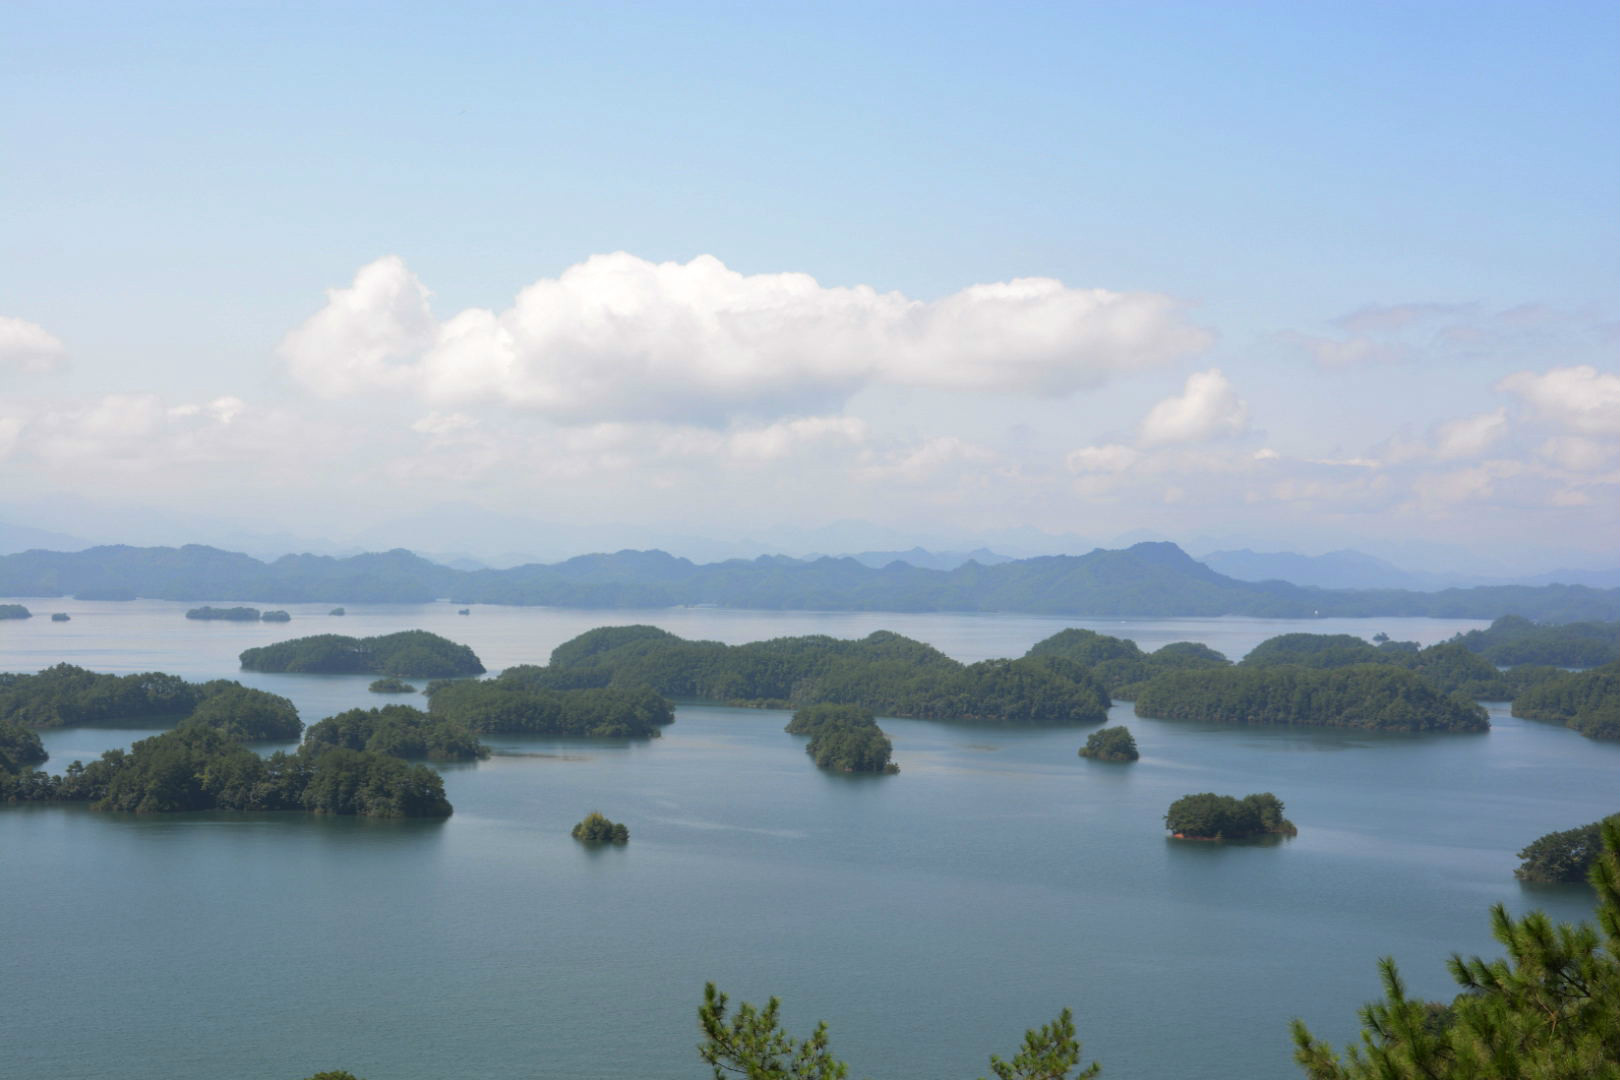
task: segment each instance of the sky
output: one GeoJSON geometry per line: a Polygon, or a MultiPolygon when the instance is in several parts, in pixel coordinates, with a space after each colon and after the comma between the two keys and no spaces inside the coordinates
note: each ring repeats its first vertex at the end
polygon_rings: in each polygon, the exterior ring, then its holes
{"type": "Polygon", "coordinates": [[[1353,547],[1423,561],[1535,569],[1620,565],[1620,6],[1609,3],[1021,3],[157,4],[12,1],[0,21],[0,521],[144,543],[242,532],[463,551],[654,545],[673,536],[748,539],[787,551],[996,542],[1024,553],[1137,536],[1310,553],[1353,547]]]}

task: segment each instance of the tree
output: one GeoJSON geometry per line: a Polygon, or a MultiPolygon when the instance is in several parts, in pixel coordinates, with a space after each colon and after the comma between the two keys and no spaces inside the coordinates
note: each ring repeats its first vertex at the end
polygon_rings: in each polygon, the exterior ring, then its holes
{"type": "MultiPolygon", "coordinates": [[[[801,1041],[790,1037],[779,1025],[779,999],[771,998],[763,1011],[743,1002],[733,1017],[727,1020],[727,996],[710,983],[705,986],[705,1001],[698,1009],[699,1026],[705,1039],[698,1046],[699,1057],[712,1068],[715,1080],[733,1076],[756,1080],[842,1080],[848,1073],[847,1065],[830,1055],[826,1023],[819,1023],[810,1037],[801,1041]]],[[[1009,1063],[992,1054],[989,1067],[998,1080],[1091,1080],[1099,1075],[1102,1066],[1095,1062],[1071,1075],[1083,1056],[1070,1009],[1064,1009],[1054,1022],[1026,1032],[1023,1045],[1009,1063]]]]}
{"type": "Polygon", "coordinates": [[[1134,738],[1125,726],[1115,726],[1100,729],[1089,736],[1087,742],[1078,752],[1079,756],[1107,762],[1132,762],[1138,760],[1140,755],[1134,738]]]}
{"type": "Polygon", "coordinates": [[[1592,868],[1590,879],[1598,894],[1598,924],[1553,924],[1543,912],[1533,912],[1515,921],[1501,904],[1491,908],[1492,934],[1506,948],[1506,958],[1492,961],[1453,955],[1447,966],[1462,992],[1446,1007],[1409,999],[1392,957],[1379,961],[1385,999],[1362,1008],[1362,1045],[1350,1047],[1344,1060],[1312,1036],[1300,1019],[1292,1022],[1297,1061],[1311,1080],[1474,1080],[1478,1078],[1524,1078],[1528,1080],[1620,1080],[1620,821],[1610,818],[1600,824],[1604,852],[1592,868]]]}
{"type": "Polygon", "coordinates": [[[627,843],[629,836],[628,827],[622,823],[614,823],[598,812],[593,811],[573,827],[570,834],[573,838],[590,846],[596,846],[608,843],[619,845],[627,843]]]}

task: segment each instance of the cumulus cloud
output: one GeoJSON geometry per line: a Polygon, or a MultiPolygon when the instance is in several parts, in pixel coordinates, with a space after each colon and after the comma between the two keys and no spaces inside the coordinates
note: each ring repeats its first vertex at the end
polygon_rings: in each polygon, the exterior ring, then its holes
{"type": "Polygon", "coordinates": [[[1577,434],[1620,437],[1620,374],[1601,372],[1590,366],[1553,368],[1542,375],[1527,371],[1508,376],[1497,385],[1499,389],[1518,395],[1541,418],[1577,434]]]}
{"type": "Polygon", "coordinates": [[[1160,294],[1071,288],[1054,279],[1032,278],[977,285],[930,303],[866,287],[829,287],[802,273],[741,274],[708,255],[683,263],[653,263],[623,252],[596,256],[525,288],[507,310],[468,309],[440,323],[430,312],[428,291],[399,257],[384,258],[361,269],[351,286],[329,291],[327,305],[283,340],[280,352],[292,375],[315,393],[335,397],[381,390],[404,391],[443,408],[490,402],[526,409],[563,423],[648,420],[723,425],[736,416],[768,417],[825,413],[868,384],[1062,396],[1121,372],[1182,359],[1211,345],[1212,335],[1187,323],[1180,303],[1160,294]]]}
{"type": "Polygon", "coordinates": [[[1229,382],[1217,368],[1188,376],[1182,395],[1162,400],[1152,408],[1142,422],[1138,437],[1139,443],[1144,446],[1206,441],[1215,438],[1242,434],[1248,427],[1248,409],[1246,403],[1237,397],[1229,382]]]}
{"type": "Polygon", "coordinates": [[[1614,445],[1579,436],[1557,436],[1545,440],[1538,449],[1538,454],[1544,459],[1567,471],[1582,473],[1599,471],[1607,467],[1617,455],[1617,449],[1614,445]]]}
{"type": "Polygon", "coordinates": [[[1066,464],[1070,471],[1076,473],[1098,473],[1113,474],[1127,471],[1142,459],[1141,452],[1132,447],[1117,442],[1103,445],[1079,448],[1067,455],[1066,464]]]}
{"type": "Polygon", "coordinates": [[[64,343],[40,326],[16,317],[0,316],[0,370],[9,369],[26,373],[47,373],[58,369],[66,364],[68,354],[64,343]]]}
{"type": "Polygon", "coordinates": [[[1507,431],[1508,423],[1505,408],[1442,424],[1437,431],[1433,451],[1434,456],[1442,461],[1476,457],[1483,453],[1507,431]]]}

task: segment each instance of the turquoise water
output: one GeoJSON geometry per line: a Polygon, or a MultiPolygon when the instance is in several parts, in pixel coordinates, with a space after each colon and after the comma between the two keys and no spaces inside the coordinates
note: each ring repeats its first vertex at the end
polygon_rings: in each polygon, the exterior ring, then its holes
{"type": "MultiPolygon", "coordinates": [[[[683,706],[663,738],[639,744],[500,739],[493,759],[443,770],[456,815],[444,823],[326,820],[296,815],[121,816],[57,807],[0,809],[0,935],[7,961],[0,997],[6,1075],[64,1080],[294,1080],[322,1068],[345,1067],[370,1080],[505,1080],[530,1077],[699,1078],[694,1015],[706,979],[743,1001],[781,995],[789,1024],[802,1033],[823,1018],[856,1077],[982,1076],[988,1052],[1011,1053],[1025,1028],[1073,1006],[1086,1047],[1114,1078],[1293,1078],[1286,1020],[1295,1014],[1340,1042],[1353,1035],[1355,1007],[1376,994],[1376,957],[1394,954],[1416,993],[1449,997],[1443,963],[1449,951],[1495,953],[1485,922],[1491,902],[1580,919],[1591,907],[1583,889],[1525,890],[1513,881],[1514,853],[1534,837],[1620,809],[1620,748],[1494,712],[1488,736],[1381,737],[1290,729],[1223,729],[1137,719],[1120,706],[1144,753],[1132,767],[1079,760],[1085,730],[1016,732],[887,719],[901,775],[853,778],[815,771],[780,713],[683,706]],[[1278,793],[1301,835],[1276,847],[1183,844],[1165,840],[1160,818],[1174,797],[1201,790],[1278,793]],[[570,841],[567,829],[592,808],[631,825],[628,848],[590,852],[570,841]]],[[[282,626],[187,623],[183,604],[25,601],[38,612],[69,610],[75,621],[0,624],[0,670],[31,670],[64,659],[103,671],[170,670],[194,678],[236,675],[234,655],[247,646],[330,629],[363,635],[419,626],[471,643],[491,668],[543,660],[553,645],[592,625],[640,620],[727,642],[807,632],[853,635],[888,626],[968,660],[1016,653],[1072,621],[1016,616],[574,611],[381,605],[331,619],[313,604],[282,626]]],[[[1296,629],[1437,640],[1476,623],[1402,619],[1290,621],[1212,619],[1077,622],[1153,645],[1190,638],[1238,655],[1267,636],[1296,629]]],[[[294,699],[308,723],[340,708],[378,703],[362,677],[241,676],[294,699]]],[[[45,733],[53,769],[147,733],[83,729],[45,733]]]]}

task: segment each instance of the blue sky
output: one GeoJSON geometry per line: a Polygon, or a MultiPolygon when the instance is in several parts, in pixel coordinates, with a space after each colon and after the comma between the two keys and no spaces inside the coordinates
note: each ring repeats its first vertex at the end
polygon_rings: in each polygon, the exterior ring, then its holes
{"type": "MultiPolygon", "coordinates": [[[[18,503],[64,493],[184,508],[201,495],[223,515],[317,513],[356,529],[398,505],[462,499],[501,513],[543,507],[580,519],[722,530],[856,517],[930,537],[970,536],[994,523],[1103,536],[1138,528],[1309,548],[1418,537],[1475,543],[1486,519],[1499,546],[1620,548],[1620,376],[1616,359],[1620,259],[1620,9],[1609,3],[229,5],[24,3],[7,6],[0,123],[10,162],[0,173],[0,316],[33,329],[0,333],[0,482],[18,503]],[[746,280],[713,304],[766,303],[763,275],[806,274],[829,291],[860,286],[929,306],[978,285],[1044,277],[1071,289],[1174,301],[1152,317],[1199,334],[1044,348],[1024,377],[962,372],[950,346],[900,362],[878,356],[830,389],[821,373],[850,361],[816,349],[890,349],[890,336],[850,343],[797,309],[718,368],[709,339],[661,360],[672,386],[705,385],[657,416],[602,389],[587,406],[555,406],[557,331],[519,345],[520,378],[473,377],[480,358],[396,355],[335,387],[309,374],[345,364],[360,331],[348,323],[293,360],[285,342],[366,266],[396,256],[399,279],[429,290],[436,323],[473,308],[516,319],[519,290],[621,250],[653,265],[711,255],[746,280]],[[274,431],[346,468],[261,460],[274,431]],[[1149,431],[1148,416],[1179,399],[1184,424],[1149,431]]],[[[688,273],[635,316],[657,321],[695,285],[688,273]]],[[[606,381],[631,379],[617,340],[600,368],[606,381]]]]}

